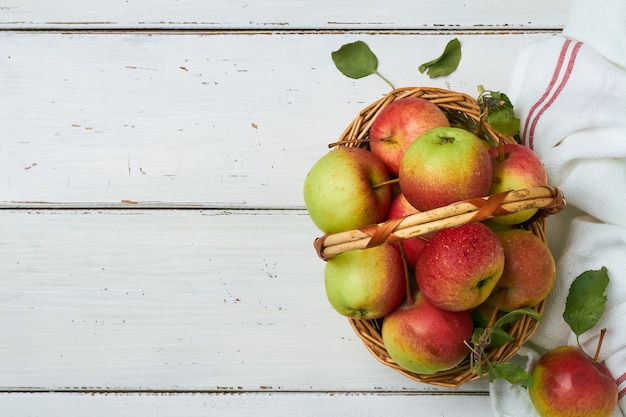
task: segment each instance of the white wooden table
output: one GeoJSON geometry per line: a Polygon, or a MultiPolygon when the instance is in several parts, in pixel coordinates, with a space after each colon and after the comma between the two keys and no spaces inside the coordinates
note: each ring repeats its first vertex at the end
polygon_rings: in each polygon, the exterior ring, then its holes
{"type": "Polygon", "coordinates": [[[517,53],[527,44],[556,34],[565,23],[571,1],[460,1],[390,0],[382,1],[162,0],[63,1],[7,0],[0,5],[0,416],[249,416],[375,416],[388,415],[491,416],[487,384],[479,381],[452,391],[416,383],[375,362],[345,321],[330,308],[323,289],[323,264],[313,252],[312,241],[318,234],[305,211],[300,188],[306,172],[362,107],[386,93],[389,87],[376,77],[350,81],[335,69],[329,54],[351,40],[365,40],[379,57],[381,71],[398,86],[425,85],[476,94],[479,83],[489,89],[507,91],[517,53]],[[416,68],[439,54],[453,36],[462,41],[463,60],[453,75],[431,80],[416,68]]]}

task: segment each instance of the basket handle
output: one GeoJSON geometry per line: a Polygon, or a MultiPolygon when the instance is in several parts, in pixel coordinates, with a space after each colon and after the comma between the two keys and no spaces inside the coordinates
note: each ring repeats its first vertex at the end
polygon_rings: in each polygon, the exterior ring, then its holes
{"type": "Polygon", "coordinates": [[[522,210],[535,208],[539,210],[537,214],[531,221],[536,221],[549,215],[557,213],[565,207],[566,203],[562,192],[556,187],[541,186],[530,188],[503,192],[480,198],[476,198],[453,203],[446,206],[418,213],[353,230],[331,234],[326,234],[314,240],[314,247],[319,257],[324,260],[348,251],[373,247],[385,243],[389,243],[422,235],[443,229],[468,223],[479,222],[494,217],[514,213],[522,210]]]}

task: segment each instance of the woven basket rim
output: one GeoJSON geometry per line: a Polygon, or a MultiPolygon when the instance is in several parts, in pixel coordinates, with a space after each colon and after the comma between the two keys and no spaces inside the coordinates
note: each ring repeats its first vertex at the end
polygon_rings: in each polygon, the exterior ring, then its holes
{"type": "MultiPolygon", "coordinates": [[[[363,108],[344,130],[336,143],[329,144],[329,148],[348,147],[367,147],[368,130],[377,116],[387,105],[396,100],[409,97],[419,97],[429,100],[441,108],[448,117],[451,124],[471,130],[483,139],[494,145],[498,143],[517,143],[513,137],[501,135],[482,120],[476,99],[464,93],[432,87],[403,87],[395,89],[363,108]]],[[[487,375],[486,371],[479,373],[467,360],[458,366],[449,370],[427,375],[415,373],[402,368],[391,359],[384,346],[380,332],[380,320],[369,320],[348,318],[349,323],[370,353],[381,363],[415,381],[448,388],[456,388],[468,382],[479,379],[487,375]]],[[[355,230],[334,234],[328,234],[316,239],[314,245],[319,256],[324,259],[349,250],[357,250],[372,246],[372,241],[376,240],[374,245],[389,241],[400,240],[436,230],[431,228],[430,212],[421,212],[422,228],[402,238],[402,222],[408,221],[400,219],[390,228],[389,221],[355,230]],[[340,245],[348,245],[338,249],[338,253],[323,252],[333,244],[333,240],[340,245]],[[384,237],[377,235],[381,228],[386,228],[384,237]]],[[[535,207],[539,209],[538,214],[523,226],[546,243],[545,217],[558,212],[566,205],[560,190],[553,187],[538,187],[532,191],[539,192],[540,197],[533,196],[525,201],[528,205],[523,208],[535,207]]],[[[538,322],[528,315],[523,315],[511,324],[507,331],[514,339],[497,348],[487,351],[484,361],[505,361],[514,356],[521,346],[531,338],[537,330],[538,322]]],[[[481,214],[482,218],[475,215],[485,203],[473,199],[472,201],[458,202],[448,207],[444,220],[459,214],[457,209],[465,203],[464,210],[468,209],[467,204],[475,206],[469,215],[457,220],[460,224],[487,219],[501,208],[504,200],[490,208],[491,212],[481,214]]],[[[545,306],[545,299],[530,308],[541,316],[545,306]]],[[[526,195],[530,190],[516,190],[526,195]]],[[[482,200],[487,201],[492,196],[485,196],[482,200]]],[[[442,228],[454,226],[447,223],[442,228]]]]}

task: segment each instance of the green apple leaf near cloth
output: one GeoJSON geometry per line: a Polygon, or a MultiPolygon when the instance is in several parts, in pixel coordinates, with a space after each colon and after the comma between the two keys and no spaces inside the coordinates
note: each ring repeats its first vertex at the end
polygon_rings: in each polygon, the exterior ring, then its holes
{"type": "Polygon", "coordinates": [[[566,301],[565,309],[563,315],[564,319],[576,335],[577,338],[585,332],[595,326],[602,316],[604,312],[607,299],[605,292],[609,282],[609,279],[606,266],[598,270],[590,270],[586,271],[577,277],[572,283],[566,301]]]}
{"type": "Polygon", "coordinates": [[[498,91],[486,91],[482,85],[478,86],[479,96],[477,100],[481,114],[485,115],[487,123],[496,131],[506,136],[515,136],[519,134],[520,130],[520,119],[516,117],[514,107],[506,94],[498,91]]]}

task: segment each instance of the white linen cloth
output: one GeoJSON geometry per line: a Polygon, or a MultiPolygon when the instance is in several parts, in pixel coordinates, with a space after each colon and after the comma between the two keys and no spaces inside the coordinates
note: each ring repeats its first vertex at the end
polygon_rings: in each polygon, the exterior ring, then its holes
{"type": "MultiPolygon", "coordinates": [[[[582,272],[607,266],[610,279],[606,310],[599,324],[581,337],[582,346],[592,356],[595,352],[601,328],[607,328],[600,357],[610,369],[618,384],[619,404],[614,416],[626,416],[626,0],[574,0],[568,22],[560,35],[528,46],[522,52],[514,69],[509,96],[522,123],[521,140],[541,157],[547,170],[550,183],[563,191],[568,206],[560,213],[549,217],[547,223],[548,242],[557,263],[557,282],[547,301],[545,312],[537,332],[513,359],[529,370],[540,355],[561,345],[576,345],[576,339],[562,316],[570,284],[582,272]]],[[[498,380],[490,385],[492,411],[498,417],[532,417],[537,415],[524,388],[513,386],[503,380],[498,380]]]]}

